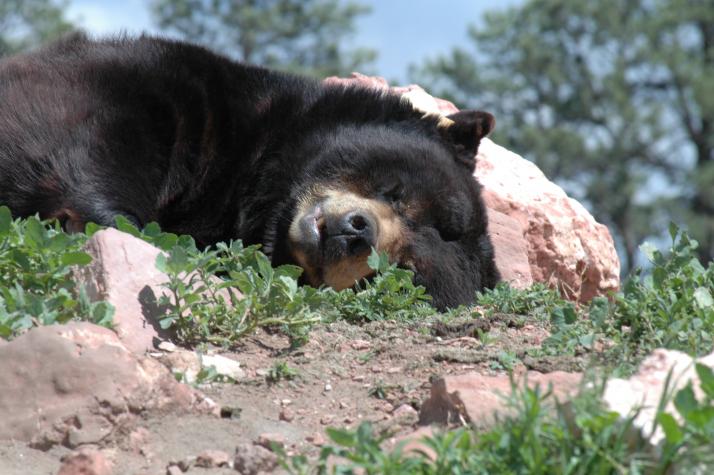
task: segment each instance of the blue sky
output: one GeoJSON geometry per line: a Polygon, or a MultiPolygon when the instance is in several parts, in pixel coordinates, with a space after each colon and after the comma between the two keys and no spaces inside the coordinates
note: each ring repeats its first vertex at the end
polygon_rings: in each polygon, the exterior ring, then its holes
{"type": "MultiPolygon", "coordinates": [[[[421,62],[425,58],[448,52],[453,46],[464,43],[467,39],[467,26],[479,21],[484,11],[522,3],[522,0],[505,0],[495,1],[469,0],[360,0],[360,2],[372,6],[372,13],[360,20],[354,44],[376,49],[379,53],[375,71],[389,79],[395,79],[405,82],[408,64],[421,62]]],[[[124,31],[131,33],[156,31],[152,24],[146,0],[70,0],[68,16],[94,34],[106,34],[124,31]]]]}

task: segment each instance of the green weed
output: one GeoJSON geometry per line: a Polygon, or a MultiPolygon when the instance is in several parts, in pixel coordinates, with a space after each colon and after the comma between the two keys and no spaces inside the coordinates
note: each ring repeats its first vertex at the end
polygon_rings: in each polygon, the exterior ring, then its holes
{"type": "Polygon", "coordinates": [[[72,266],[82,266],[91,262],[91,256],[81,250],[87,238],[81,234],[69,235],[61,231],[57,223],[45,223],[34,217],[13,220],[8,208],[0,205],[0,337],[7,339],[13,338],[34,326],[67,322],[71,320],[86,320],[105,326],[110,326],[114,310],[107,302],[90,302],[84,290],[76,285],[71,275],[72,266]]]}

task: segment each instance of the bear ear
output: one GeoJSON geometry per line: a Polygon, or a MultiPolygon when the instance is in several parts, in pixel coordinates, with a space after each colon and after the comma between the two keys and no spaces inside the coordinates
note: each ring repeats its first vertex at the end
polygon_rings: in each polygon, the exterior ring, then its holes
{"type": "Polygon", "coordinates": [[[466,166],[473,172],[476,164],[475,158],[481,139],[489,134],[494,128],[495,124],[495,120],[494,116],[487,112],[472,110],[464,110],[442,118],[439,124],[439,129],[445,139],[449,141],[455,145],[459,162],[466,166]]]}

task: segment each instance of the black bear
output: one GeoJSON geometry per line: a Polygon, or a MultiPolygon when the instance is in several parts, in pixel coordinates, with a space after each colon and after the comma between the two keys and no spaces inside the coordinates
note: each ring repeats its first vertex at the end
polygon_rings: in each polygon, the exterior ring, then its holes
{"type": "Polygon", "coordinates": [[[116,215],[122,215],[140,226],[155,220],[166,231],[191,235],[202,246],[240,238],[247,244],[261,243],[274,264],[295,263],[304,268],[304,282],[342,289],[371,274],[365,260],[372,247],[387,253],[392,261],[414,271],[416,282],[425,286],[439,309],[473,301],[476,290],[494,286],[498,279],[479,185],[472,176],[479,140],[491,131],[495,120],[488,112],[463,111],[446,118],[423,113],[395,94],[365,88],[330,85],[302,77],[241,64],[191,44],[150,37],[91,40],[78,33],[38,51],[0,61],[0,204],[8,205],[15,215],[58,219],[67,230],[81,230],[87,221],[112,226],[116,215]]]}

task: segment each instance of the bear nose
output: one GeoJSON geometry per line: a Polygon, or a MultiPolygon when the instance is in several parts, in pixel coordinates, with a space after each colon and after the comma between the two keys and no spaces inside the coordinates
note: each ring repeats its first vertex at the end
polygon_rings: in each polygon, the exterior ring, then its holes
{"type": "Polygon", "coordinates": [[[327,220],[327,227],[328,239],[334,240],[346,255],[358,255],[369,251],[371,247],[376,245],[376,225],[374,219],[366,213],[362,211],[352,211],[327,220]]]}
{"type": "Polygon", "coordinates": [[[351,235],[360,236],[368,234],[372,232],[373,225],[370,222],[370,218],[367,217],[360,212],[351,212],[344,215],[341,221],[342,233],[346,235],[351,235]]]}

